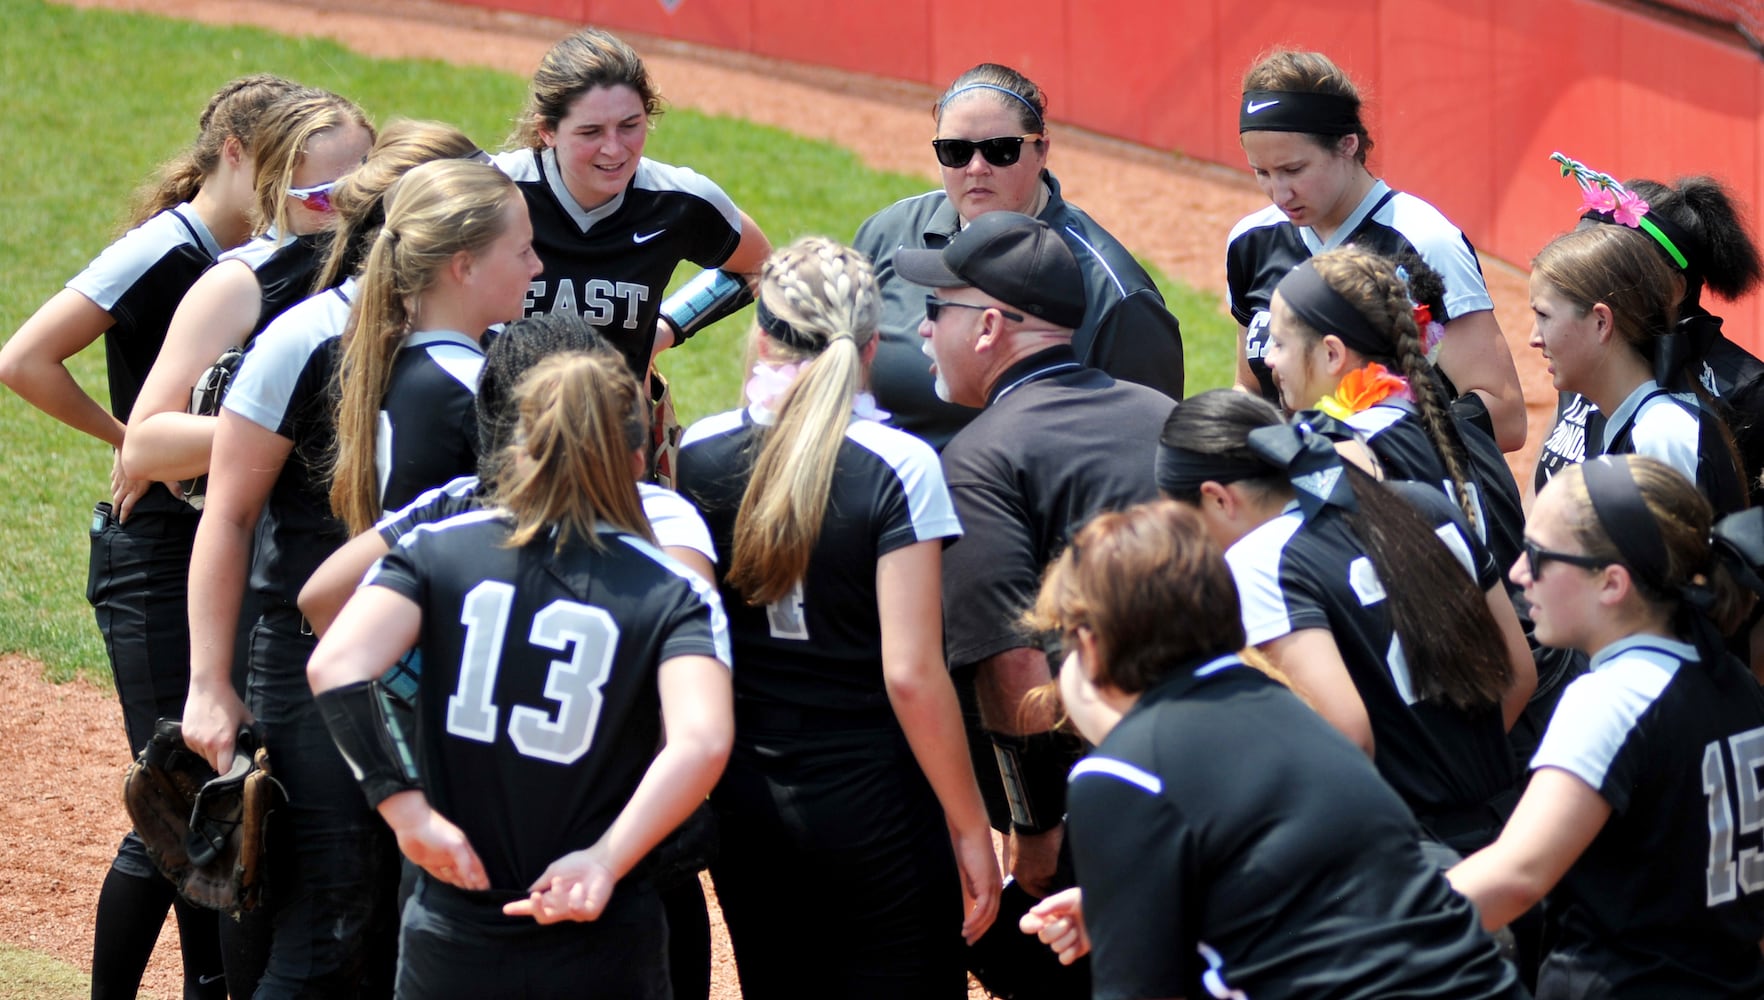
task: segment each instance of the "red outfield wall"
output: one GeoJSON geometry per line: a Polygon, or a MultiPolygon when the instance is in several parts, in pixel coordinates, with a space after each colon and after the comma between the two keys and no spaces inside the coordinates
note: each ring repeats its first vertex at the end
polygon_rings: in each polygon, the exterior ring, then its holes
{"type": "MultiPolygon", "coordinates": [[[[1240,76],[1261,50],[1276,45],[1320,49],[1342,64],[1367,93],[1375,172],[1438,205],[1486,252],[1523,266],[1547,238],[1571,224],[1579,193],[1547,159],[1557,149],[1620,177],[1712,173],[1733,186],[1754,209],[1764,202],[1764,60],[1729,34],[1688,27],[1642,12],[1593,0],[1279,0],[1257,4],[1216,0],[574,0],[467,0],[474,3],[938,86],[980,61],[1004,62],[1022,70],[1051,93],[1051,117],[1123,139],[1241,168],[1235,128],[1240,76]]],[[[1764,309],[1757,298],[1726,310],[1731,334],[1757,349],[1764,344],[1764,309]]]]}

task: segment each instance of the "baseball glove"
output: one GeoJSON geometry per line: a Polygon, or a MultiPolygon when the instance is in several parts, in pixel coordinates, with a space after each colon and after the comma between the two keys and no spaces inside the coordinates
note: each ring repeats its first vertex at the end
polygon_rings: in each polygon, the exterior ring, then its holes
{"type": "Polygon", "coordinates": [[[253,729],[240,728],[232,768],[221,776],[183,742],[179,722],[161,718],[153,736],[124,776],[123,802],[152,861],[190,903],[236,915],[259,905],[263,881],[267,817],[287,797],[271,773],[268,754],[253,729]]]}
{"type": "MultiPolygon", "coordinates": [[[[219,414],[222,401],[243,358],[243,350],[232,346],[222,353],[213,365],[206,369],[192,389],[188,412],[195,415],[215,416],[219,414]]],[[[182,498],[196,509],[202,509],[204,505],[207,477],[205,473],[179,483],[182,498]]]]}

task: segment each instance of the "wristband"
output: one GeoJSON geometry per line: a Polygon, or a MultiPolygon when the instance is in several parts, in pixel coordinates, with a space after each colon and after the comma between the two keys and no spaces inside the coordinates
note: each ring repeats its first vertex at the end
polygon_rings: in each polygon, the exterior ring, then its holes
{"type": "Polygon", "coordinates": [[[315,696],[315,701],[335,743],[372,807],[396,793],[421,788],[405,722],[388,704],[389,697],[377,681],[361,681],[328,690],[315,696]]]}
{"type": "Polygon", "coordinates": [[[740,275],[718,269],[706,269],[663,300],[659,314],[670,323],[676,332],[675,347],[713,323],[734,313],[753,301],[753,295],[746,280],[740,275]]]}
{"type": "Polygon", "coordinates": [[[1067,775],[1081,753],[1081,745],[1077,739],[1063,733],[1047,732],[1020,736],[989,731],[1010,810],[1013,830],[1021,834],[1040,834],[1056,828],[1064,821],[1067,775]]]}

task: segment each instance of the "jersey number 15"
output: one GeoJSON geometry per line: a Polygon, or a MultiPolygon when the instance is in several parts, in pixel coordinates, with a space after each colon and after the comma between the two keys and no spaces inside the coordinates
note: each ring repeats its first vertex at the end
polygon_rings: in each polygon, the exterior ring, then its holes
{"type": "MultiPolygon", "coordinates": [[[[569,659],[552,659],[544,688],[545,695],[558,703],[556,714],[530,706],[516,706],[509,712],[508,734],[516,749],[525,756],[565,765],[574,763],[589,751],[604,702],[601,689],[610,678],[620,628],[603,608],[557,599],[533,617],[528,639],[533,645],[560,652],[569,649],[569,659]]],[[[516,588],[510,584],[487,580],[466,594],[460,619],[467,628],[457,690],[448,698],[446,728],[451,734],[485,743],[496,741],[500,710],[492,700],[516,588]]]]}
{"type": "Polygon", "coordinates": [[[1764,766],[1764,726],[1732,736],[1726,742],[1732,759],[1737,795],[1730,797],[1721,739],[1707,743],[1701,766],[1704,791],[1708,798],[1708,818],[1710,842],[1707,876],[1707,906],[1733,901],[1741,892],[1750,893],[1764,889],[1764,852],[1752,847],[1739,851],[1736,865],[1734,809],[1730,803],[1737,799],[1739,819],[1738,834],[1748,834],[1764,829],[1764,789],[1760,783],[1759,769],[1764,766]]]}

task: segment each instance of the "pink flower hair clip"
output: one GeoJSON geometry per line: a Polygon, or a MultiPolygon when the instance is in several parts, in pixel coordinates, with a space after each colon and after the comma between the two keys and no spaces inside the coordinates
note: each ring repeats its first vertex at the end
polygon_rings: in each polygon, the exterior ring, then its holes
{"type": "Polygon", "coordinates": [[[1582,217],[1616,224],[1643,231],[1661,245],[1681,270],[1689,267],[1687,259],[1676,243],[1649,214],[1650,207],[1647,201],[1627,188],[1610,175],[1595,170],[1559,152],[1553,152],[1550,158],[1559,165],[1562,176],[1573,177],[1582,189],[1583,196],[1579,211],[1582,217]]]}

